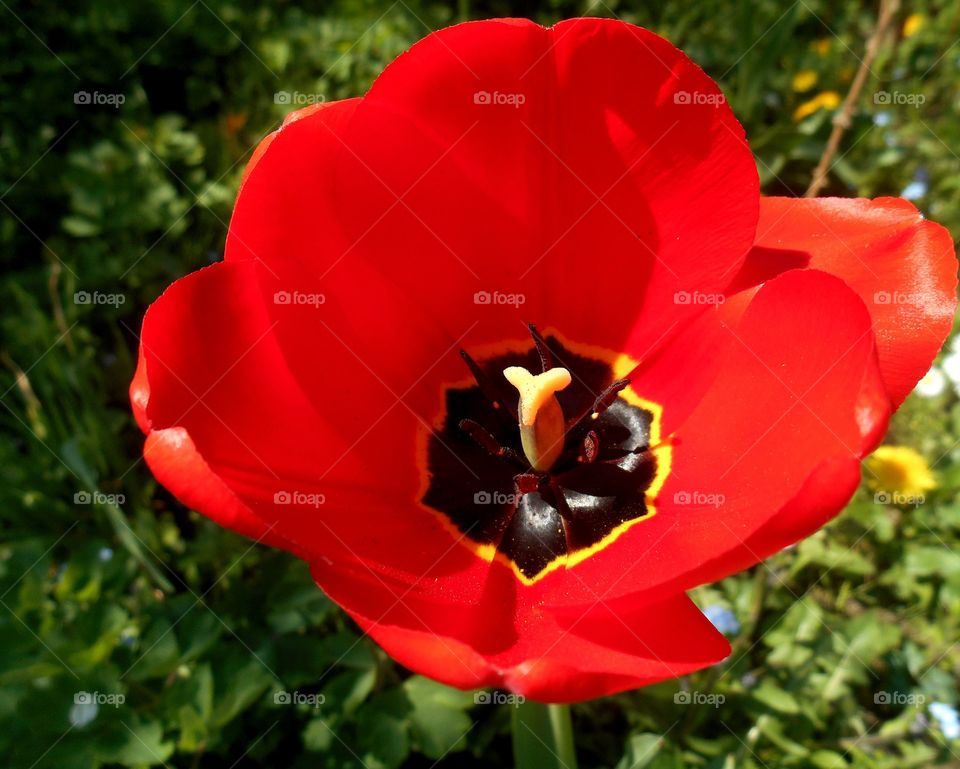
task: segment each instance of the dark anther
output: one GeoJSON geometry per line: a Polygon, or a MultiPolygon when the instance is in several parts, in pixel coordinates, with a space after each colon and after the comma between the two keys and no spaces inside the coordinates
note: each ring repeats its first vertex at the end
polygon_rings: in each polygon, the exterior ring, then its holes
{"type": "Polygon", "coordinates": [[[513,421],[516,421],[517,415],[516,407],[503,402],[499,397],[495,388],[489,378],[473,359],[466,351],[461,349],[460,354],[476,380],[479,388],[482,393],[495,408],[510,415],[513,421]]]}
{"type": "Polygon", "coordinates": [[[599,452],[599,439],[595,431],[590,430],[584,438],[579,458],[580,462],[591,463],[595,461],[599,452]]]}
{"type": "Polygon", "coordinates": [[[493,435],[477,422],[471,419],[462,419],[459,423],[459,427],[479,446],[493,456],[501,457],[515,462],[523,467],[527,464],[517,451],[511,448],[501,446],[493,435]]]}
{"type": "Polygon", "coordinates": [[[595,400],[590,409],[585,413],[568,423],[568,433],[576,430],[589,419],[595,415],[599,416],[605,412],[617,399],[620,392],[630,384],[630,379],[624,378],[615,381],[605,388],[595,400]]]}
{"type": "Polygon", "coordinates": [[[459,427],[482,448],[492,455],[499,456],[502,448],[493,435],[474,420],[470,419],[462,419],[459,423],[459,427]]]}
{"type": "Polygon", "coordinates": [[[553,365],[552,355],[545,341],[539,333],[534,324],[530,323],[528,328],[534,340],[540,359],[542,372],[548,371],[553,365]]]}
{"type": "MultiPolygon", "coordinates": [[[[573,520],[573,514],[556,477],[551,476],[549,480],[550,500],[565,521],[573,520]]],[[[568,549],[570,549],[570,533],[567,527],[565,527],[565,537],[568,549]]]]}
{"type": "Polygon", "coordinates": [[[592,409],[592,413],[597,414],[601,414],[614,403],[622,390],[629,386],[630,382],[630,378],[623,378],[612,383],[597,397],[592,409]]]}

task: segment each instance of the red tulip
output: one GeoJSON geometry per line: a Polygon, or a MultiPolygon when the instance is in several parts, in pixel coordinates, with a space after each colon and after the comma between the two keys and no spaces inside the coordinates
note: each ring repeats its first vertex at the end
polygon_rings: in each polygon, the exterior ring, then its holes
{"type": "Polygon", "coordinates": [[[521,19],[462,24],[431,35],[389,66],[364,97],[295,111],[256,151],[245,175],[229,231],[225,261],[177,281],[146,313],[132,398],[151,470],[180,499],[224,526],[307,559],[319,585],[401,664],[457,687],[501,686],[537,700],[560,702],[599,696],[684,674],[722,660],[730,647],[683,592],[743,569],[815,531],[843,508],[858,484],[860,459],[878,444],[890,416],[931,363],[949,331],[956,306],[956,261],[951,237],[904,200],[761,198],[753,156],[718,86],[668,42],[643,29],[610,20],[576,19],[546,29],[521,19]]]}

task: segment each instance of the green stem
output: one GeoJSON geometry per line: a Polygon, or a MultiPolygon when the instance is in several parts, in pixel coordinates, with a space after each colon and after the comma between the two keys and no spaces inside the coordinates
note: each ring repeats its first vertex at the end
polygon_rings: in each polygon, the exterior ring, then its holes
{"type": "Polygon", "coordinates": [[[547,705],[526,700],[515,707],[512,720],[514,761],[516,769],[576,769],[576,757],[569,705],[547,705]]]}

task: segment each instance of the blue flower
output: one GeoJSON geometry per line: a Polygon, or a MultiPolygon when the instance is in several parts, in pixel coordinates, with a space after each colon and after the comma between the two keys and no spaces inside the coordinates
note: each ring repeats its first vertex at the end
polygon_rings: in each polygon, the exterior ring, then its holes
{"type": "Polygon", "coordinates": [[[911,181],[901,192],[900,196],[908,200],[917,200],[925,196],[929,187],[925,182],[918,180],[911,181]]]}
{"type": "Polygon", "coordinates": [[[946,738],[951,740],[960,738],[960,715],[955,707],[949,704],[942,702],[932,702],[929,707],[930,714],[936,722],[941,731],[946,738]]]}
{"type": "Polygon", "coordinates": [[[102,547],[98,553],[98,557],[101,562],[107,562],[112,559],[114,554],[112,549],[108,547],[102,547]]]}
{"type": "Polygon", "coordinates": [[[875,125],[882,127],[888,126],[892,122],[892,118],[890,112],[879,112],[873,116],[873,121],[875,125]]]}
{"type": "Polygon", "coordinates": [[[704,608],[704,614],[715,627],[720,632],[726,635],[735,635],[740,631],[741,625],[733,611],[725,607],[718,605],[712,605],[704,608]]]}

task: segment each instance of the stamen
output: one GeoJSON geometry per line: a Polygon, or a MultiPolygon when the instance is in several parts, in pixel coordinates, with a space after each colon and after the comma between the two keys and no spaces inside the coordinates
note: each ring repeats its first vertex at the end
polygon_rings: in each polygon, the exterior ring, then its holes
{"type": "Polygon", "coordinates": [[[570,422],[568,430],[570,432],[576,431],[580,427],[589,419],[596,419],[608,409],[617,399],[621,391],[630,385],[630,379],[624,378],[613,382],[600,393],[589,410],[570,422]]]}
{"type": "Polygon", "coordinates": [[[492,405],[496,409],[501,412],[506,412],[513,420],[517,420],[517,413],[512,405],[504,403],[500,398],[494,385],[486,374],[474,360],[465,350],[461,349],[460,354],[477,382],[479,389],[492,405]]]}
{"type": "Polygon", "coordinates": [[[478,446],[494,456],[502,457],[523,466],[525,463],[522,457],[512,448],[501,446],[493,435],[477,422],[471,419],[464,419],[459,422],[459,426],[478,446]]]}
{"type": "Polygon", "coordinates": [[[519,391],[518,415],[522,445],[526,456],[534,470],[547,473],[563,451],[566,425],[560,405],[554,394],[567,387],[572,381],[570,372],[563,368],[553,368],[535,376],[522,367],[516,366],[504,369],[504,376],[519,391]]]}
{"type": "Polygon", "coordinates": [[[596,460],[599,453],[599,439],[596,432],[591,429],[584,438],[579,459],[582,463],[592,463],[596,460]]]}
{"type": "Polygon", "coordinates": [[[529,323],[528,328],[534,340],[541,364],[541,372],[546,372],[553,366],[553,357],[545,341],[538,331],[533,323],[529,323]]]}

